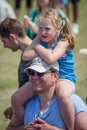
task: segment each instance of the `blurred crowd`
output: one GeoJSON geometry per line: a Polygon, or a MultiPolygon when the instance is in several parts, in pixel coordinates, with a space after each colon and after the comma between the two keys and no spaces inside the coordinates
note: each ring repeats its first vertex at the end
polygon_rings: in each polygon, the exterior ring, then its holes
{"type": "MultiPolygon", "coordinates": [[[[78,22],[79,12],[79,0],[57,0],[58,9],[59,8],[60,8],[65,12],[67,17],[71,19],[72,24],[71,27],[72,31],[75,35],[79,34],[79,26],[78,22]]],[[[20,14],[20,11],[22,7],[22,4],[23,0],[16,0],[12,1],[14,2],[14,7],[12,6],[8,0],[0,0],[0,22],[2,21],[7,17],[15,18],[19,18],[20,14]]],[[[33,2],[35,1],[29,0],[25,0],[25,2],[26,14],[30,16],[30,13],[33,9],[33,2]]],[[[38,6],[37,2],[35,0],[36,6],[36,7],[38,6]]]]}

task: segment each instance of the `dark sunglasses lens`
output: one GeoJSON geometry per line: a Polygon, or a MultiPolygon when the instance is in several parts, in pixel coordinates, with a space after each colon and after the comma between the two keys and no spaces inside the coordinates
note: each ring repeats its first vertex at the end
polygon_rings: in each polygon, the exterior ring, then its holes
{"type": "MultiPolygon", "coordinates": [[[[28,72],[27,70],[27,75],[30,76],[34,76],[35,72],[36,71],[29,70],[28,72]]],[[[39,77],[45,76],[43,75],[46,73],[42,73],[36,72],[39,77]]]]}
{"type": "Polygon", "coordinates": [[[33,71],[27,71],[27,75],[30,76],[28,75],[33,76],[34,76],[35,72],[33,71]]]}
{"type": "Polygon", "coordinates": [[[37,73],[39,77],[40,75],[40,77],[44,76],[45,73],[37,73]]]}

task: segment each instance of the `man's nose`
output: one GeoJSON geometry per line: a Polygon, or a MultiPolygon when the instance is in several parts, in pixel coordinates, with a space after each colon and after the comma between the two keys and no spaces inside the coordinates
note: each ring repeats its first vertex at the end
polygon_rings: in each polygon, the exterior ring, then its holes
{"type": "Polygon", "coordinates": [[[36,71],[32,77],[37,78],[39,78],[39,76],[37,72],[36,71]]]}

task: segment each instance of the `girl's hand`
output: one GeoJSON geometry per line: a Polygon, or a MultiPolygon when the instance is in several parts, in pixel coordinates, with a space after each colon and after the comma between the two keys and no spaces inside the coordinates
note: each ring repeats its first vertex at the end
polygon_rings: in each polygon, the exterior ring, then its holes
{"type": "Polygon", "coordinates": [[[62,58],[66,57],[66,53],[64,53],[61,58],[62,58]]]}

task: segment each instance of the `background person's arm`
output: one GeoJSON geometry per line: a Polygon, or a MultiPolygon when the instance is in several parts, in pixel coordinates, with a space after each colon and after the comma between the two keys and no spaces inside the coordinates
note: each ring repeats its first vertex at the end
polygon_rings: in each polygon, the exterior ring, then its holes
{"type": "Polygon", "coordinates": [[[37,25],[33,22],[32,22],[31,18],[29,18],[26,14],[24,17],[24,27],[26,28],[27,27],[32,30],[35,34],[38,34],[38,29],[37,25]]]}

